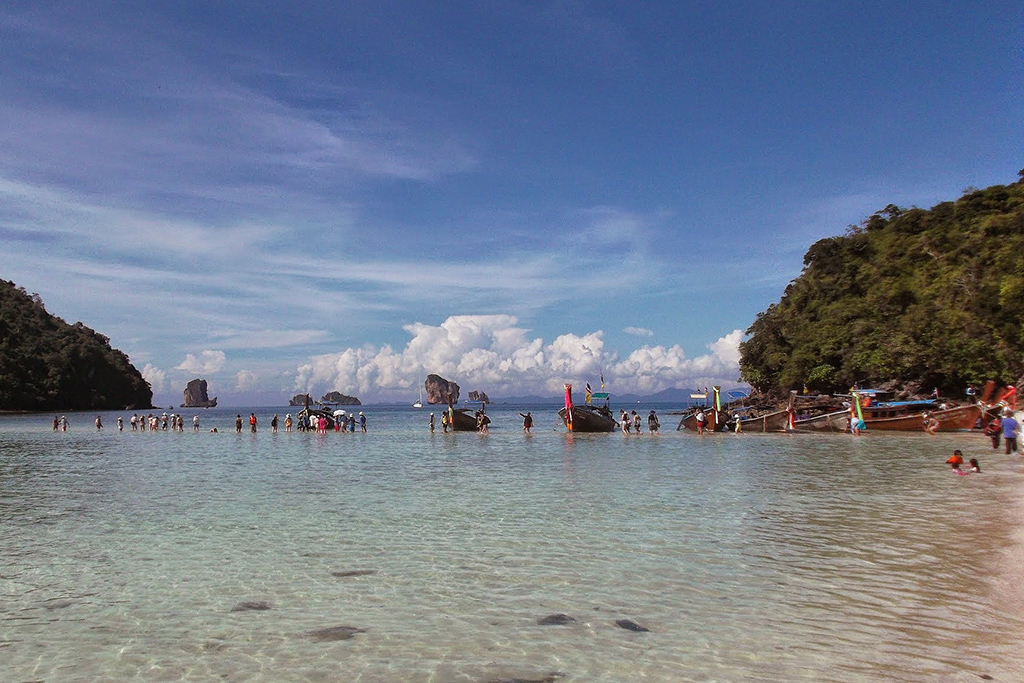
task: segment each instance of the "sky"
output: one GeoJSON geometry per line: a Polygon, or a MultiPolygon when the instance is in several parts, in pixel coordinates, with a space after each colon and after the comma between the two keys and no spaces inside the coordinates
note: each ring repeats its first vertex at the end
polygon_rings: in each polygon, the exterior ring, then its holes
{"type": "Polygon", "coordinates": [[[480,0],[443,2],[48,2],[8,0],[0,6],[0,277],[40,295],[51,313],[104,333],[145,374],[158,405],[179,401],[187,381],[201,376],[223,405],[283,405],[294,393],[340,391],[368,402],[413,402],[428,372],[492,396],[559,395],[564,382],[597,384],[602,373],[613,395],[712,385],[737,386],[743,333],[801,272],[803,255],[816,240],[842,234],[888,204],[929,208],[972,189],[1013,182],[1024,165],[1024,6],[1019,2],[620,2],[480,0]]]}

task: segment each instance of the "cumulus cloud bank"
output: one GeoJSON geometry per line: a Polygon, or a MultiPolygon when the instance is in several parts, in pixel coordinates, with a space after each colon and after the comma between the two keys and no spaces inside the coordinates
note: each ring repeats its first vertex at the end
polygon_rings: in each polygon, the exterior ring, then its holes
{"type": "Polygon", "coordinates": [[[183,362],[174,368],[180,370],[195,374],[212,374],[217,372],[224,367],[226,356],[223,351],[209,350],[203,350],[198,358],[192,354],[187,354],[183,362]]]}
{"type": "Polygon", "coordinates": [[[494,396],[536,393],[543,395],[558,394],[564,382],[596,384],[602,374],[609,389],[617,393],[657,391],[668,388],[711,383],[734,384],[738,375],[738,345],[743,333],[738,329],[707,346],[710,352],[690,359],[680,346],[642,346],[621,359],[617,352],[606,348],[603,330],[581,335],[565,333],[548,342],[519,327],[516,317],[508,315],[451,316],[438,326],[416,323],[404,328],[412,337],[403,349],[397,351],[390,346],[349,348],[337,353],[315,356],[297,369],[294,389],[315,395],[332,390],[391,399],[414,394],[426,375],[434,372],[459,383],[465,391],[481,389],[494,396]]]}

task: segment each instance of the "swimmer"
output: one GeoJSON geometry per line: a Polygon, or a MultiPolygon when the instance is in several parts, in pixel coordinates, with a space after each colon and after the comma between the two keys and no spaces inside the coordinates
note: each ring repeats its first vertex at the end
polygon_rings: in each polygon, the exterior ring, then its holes
{"type": "Polygon", "coordinates": [[[951,465],[952,469],[956,471],[960,471],[960,467],[964,462],[961,450],[954,450],[953,455],[947,459],[946,463],[951,465]]]}
{"type": "Polygon", "coordinates": [[[970,471],[976,473],[981,473],[980,465],[976,457],[969,460],[970,467],[970,471]]]}

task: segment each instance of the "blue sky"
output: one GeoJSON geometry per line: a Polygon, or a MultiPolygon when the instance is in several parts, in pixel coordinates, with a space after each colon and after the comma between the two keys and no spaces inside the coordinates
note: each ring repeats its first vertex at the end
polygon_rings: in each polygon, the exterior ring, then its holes
{"type": "Polygon", "coordinates": [[[614,393],[736,382],[741,334],[800,272],[806,248],[888,205],[929,207],[974,187],[1013,182],[1024,163],[1024,7],[1020,3],[582,2],[288,2],[43,3],[12,1],[0,8],[0,276],[41,295],[50,312],[107,334],[151,380],[159,404],[176,401],[188,380],[203,376],[223,404],[276,404],[298,392],[339,390],[367,401],[410,400],[429,371],[493,395],[557,394],[563,382],[594,382],[602,371],[614,393]]]}

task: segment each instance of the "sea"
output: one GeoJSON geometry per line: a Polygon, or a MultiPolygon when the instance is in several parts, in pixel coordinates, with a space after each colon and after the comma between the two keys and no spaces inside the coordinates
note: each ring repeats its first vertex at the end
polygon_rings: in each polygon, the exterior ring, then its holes
{"type": "Polygon", "coordinates": [[[490,406],[491,432],[445,434],[427,429],[431,407],[369,406],[367,433],[284,433],[283,419],[296,408],[241,407],[185,411],[185,432],[131,432],[126,413],[102,413],[103,430],[94,428],[95,413],[68,413],[69,431],[52,431],[53,414],[0,415],[0,680],[8,683],[102,681],[423,682],[842,681],[1024,681],[1024,467],[1021,454],[1006,455],[981,434],[710,434],[677,431],[671,405],[634,405],[641,415],[657,409],[663,432],[639,435],[566,433],[552,406],[490,406]],[[983,473],[957,477],[944,462],[955,448],[980,460],[983,473]],[[258,433],[234,431],[234,416],[258,415],[258,433]],[[523,433],[521,411],[536,418],[532,434],[523,433]],[[283,425],[276,435],[268,427],[275,412],[283,425]]]}

